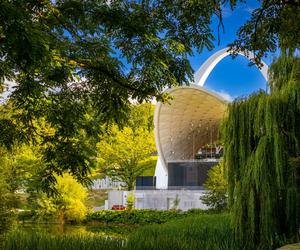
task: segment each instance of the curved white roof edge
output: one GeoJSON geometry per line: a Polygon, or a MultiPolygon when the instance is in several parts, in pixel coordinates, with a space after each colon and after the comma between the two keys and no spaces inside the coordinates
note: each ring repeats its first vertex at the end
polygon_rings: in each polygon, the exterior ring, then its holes
{"type": "MultiPolygon", "coordinates": [[[[227,47],[218,51],[206,60],[199,69],[195,72],[194,77],[194,84],[201,86],[204,86],[206,80],[216,65],[224,58],[229,55],[230,55],[229,49],[231,48],[227,47]]],[[[264,62],[262,60],[262,67],[258,68],[265,79],[268,83],[268,65],[264,62]]],[[[246,51],[248,52],[239,52],[238,54],[242,55],[250,60],[254,58],[254,54],[250,51],[246,51]]]]}
{"type": "MultiPolygon", "coordinates": [[[[204,84],[211,72],[218,63],[224,58],[230,54],[228,47],[218,51],[206,60],[199,69],[195,72],[194,77],[194,82],[189,86],[183,86],[165,90],[164,92],[171,93],[177,89],[184,88],[192,88],[205,92],[205,93],[214,97],[220,101],[225,103],[229,103],[218,95],[208,90],[203,88],[204,84]]],[[[155,172],[155,176],[157,177],[156,187],[159,189],[168,189],[168,172],[166,164],[162,150],[161,144],[159,136],[158,126],[157,126],[160,122],[160,112],[162,103],[158,102],[156,105],[156,108],[154,116],[155,134],[155,139],[157,147],[158,155],[158,159],[155,172]]],[[[266,81],[268,82],[268,65],[262,61],[262,67],[258,68],[266,81]]],[[[244,52],[237,53],[251,60],[255,55],[249,51],[244,52]]]]}
{"type": "MultiPolygon", "coordinates": [[[[166,171],[166,160],[162,151],[162,147],[160,139],[160,132],[158,128],[159,127],[160,119],[160,114],[162,105],[165,105],[160,102],[157,102],[154,117],[154,131],[156,146],[158,154],[159,157],[162,164],[166,171]]],[[[166,90],[165,92],[170,94],[175,91],[177,91],[183,89],[193,89],[196,91],[201,91],[215,98],[222,103],[227,104],[229,103],[224,98],[217,94],[208,90],[201,86],[193,84],[188,85],[190,86],[181,86],[166,90]]]]}

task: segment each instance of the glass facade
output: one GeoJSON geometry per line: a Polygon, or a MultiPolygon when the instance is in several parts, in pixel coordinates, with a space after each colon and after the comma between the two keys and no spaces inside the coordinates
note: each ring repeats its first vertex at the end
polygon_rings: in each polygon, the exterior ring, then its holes
{"type": "Polygon", "coordinates": [[[207,173],[210,168],[218,163],[218,161],[206,161],[195,160],[191,161],[184,161],[168,162],[168,189],[203,189],[203,185],[207,178],[207,173]]]}
{"type": "Polygon", "coordinates": [[[136,179],[136,190],[152,190],[156,189],[156,177],[154,176],[138,176],[136,179]]]}

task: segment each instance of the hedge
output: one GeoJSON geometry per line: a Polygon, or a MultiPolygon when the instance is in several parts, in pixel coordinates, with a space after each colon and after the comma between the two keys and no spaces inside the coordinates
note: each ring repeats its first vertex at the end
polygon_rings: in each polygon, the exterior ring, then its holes
{"type": "Polygon", "coordinates": [[[121,211],[107,210],[103,210],[88,214],[85,221],[88,222],[95,221],[105,223],[110,223],[133,224],[142,224],[140,225],[149,224],[161,224],[171,220],[185,217],[189,215],[194,214],[208,213],[210,212],[198,209],[193,209],[186,212],[183,212],[179,210],[159,210],[139,209],[135,209],[127,212],[127,210],[121,211]]]}

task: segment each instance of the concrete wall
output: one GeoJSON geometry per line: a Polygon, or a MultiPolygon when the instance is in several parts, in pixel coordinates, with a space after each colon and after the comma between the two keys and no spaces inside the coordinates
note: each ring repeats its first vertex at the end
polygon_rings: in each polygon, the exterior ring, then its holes
{"type": "Polygon", "coordinates": [[[111,209],[113,205],[126,205],[127,191],[123,191],[113,190],[108,192],[108,200],[107,205],[108,209],[111,209]]]}
{"type": "MultiPolygon", "coordinates": [[[[180,202],[176,208],[185,211],[193,208],[208,209],[208,207],[202,203],[202,202],[199,198],[207,192],[203,190],[137,190],[134,191],[135,197],[135,208],[142,209],[149,209],[166,210],[174,208],[174,203],[176,200],[180,202]]],[[[109,193],[108,208],[110,209],[113,205],[118,204],[126,206],[127,191],[110,191],[109,193]]]]}

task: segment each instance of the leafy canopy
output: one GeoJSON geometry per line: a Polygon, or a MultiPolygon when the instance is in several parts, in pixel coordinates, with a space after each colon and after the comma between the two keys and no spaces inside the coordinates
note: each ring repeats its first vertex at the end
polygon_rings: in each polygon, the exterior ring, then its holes
{"type": "MultiPolygon", "coordinates": [[[[180,0],[170,1],[124,1],[119,0],[109,1],[100,0],[92,1],[62,0],[52,1],[20,0],[16,1],[2,0],[0,4],[0,87],[2,91],[5,80],[13,81],[15,85],[11,95],[11,105],[20,111],[15,116],[15,122],[5,119],[0,120],[0,142],[8,147],[17,139],[34,140],[36,133],[41,137],[39,143],[45,145],[43,155],[47,165],[44,178],[45,187],[55,180],[54,173],[60,175],[64,172],[71,172],[79,181],[84,181],[90,170],[95,152],[89,146],[95,144],[95,135],[99,130],[99,126],[108,121],[122,123],[128,114],[130,99],[140,102],[156,97],[158,101],[168,98],[161,92],[164,88],[190,83],[193,71],[187,58],[195,51],[201,52],[203,48],[212,49],[214,37],[210,25],[213,16],[217,15],[222,25],[222,9],[227,3],[233,9],[243,0],[185,1],[180,0]],[[48,130],[40,130],[37,124],[42,118],[47,126],[48,130]]],[[[287,1],[263,0],[260,8],[254,12],[251,20],[241,28],[238,39],[234,44],[234,50],[247,49],[256,52],[258,60],[268,51],[274,51],[278,43],[287,48],[299,48],[299,42],[299,0],[287,1]]]]}
{"type": "Polygon", "coordinates": [[[258,8],[252,11],[250,20],[249,20],[241,27],[237,33],[237,38],[231,45],[233,52],[244,51],[252,51],[255,56],[253,63],[260,65],[260,60],[269,53],[274,53],[280,48],[284,50],[289,49],[293,51],[300,48],[300,28],[299,24],[300,16],[300,1],[298,0],[281,1],[275,0],[261,0],[261,6],[258,8]]]}
{"type": "Polygon", "coordinates": [[[10,99],[11,106],[19,111],[14,116],[15,121],[0,119],[1,132],[6,131],[10,133],[1,133],[0,141],[7,146],[20,138],[27,140],[35,140],[36,134],[44,148],[43,155],[47,165],[43,179],[45,188],[55,181],[54,174],[60,175],[64,172],[72,173],[78,180],[84,181],[90,170],[96,152],[92,149],[100,125],[106,122],[122,123],[126,118],[131,100],[142,101],[151,99],[154,95],[159,100],[166,99],[162,92],[163,88],[189,83],[193,72],[188,60],[195,46],[199,52],[204,48],[212,49],[213,36],[209,26],[213,14],[218,12],[220,3],[208,4],[204,1],[183,2],[179,1],[92,1],[49,1],[21,0],[17,1],[3,0],[0,4],[0,82],[1,87],[7,79],[15,83],[10,99]],[[43,119],[48,129],[40,129],[39,121],[43,119]]]}
{"type": "Polygon", "coordinates": [[[152,160],[151,155],[156,151],[154,140],[153,131],[149,132],[140,128],[134,131],[129,127],[125,127],[120,131],[116,125],[111,127],[108,135],[100,141],[97,145],[99,156],[98,160],[100,169],[102,173],[117,180],[125,182],[127,190],[132,190],[137,176],[141,176],[143,172],[151,167],[152,160]]]}

